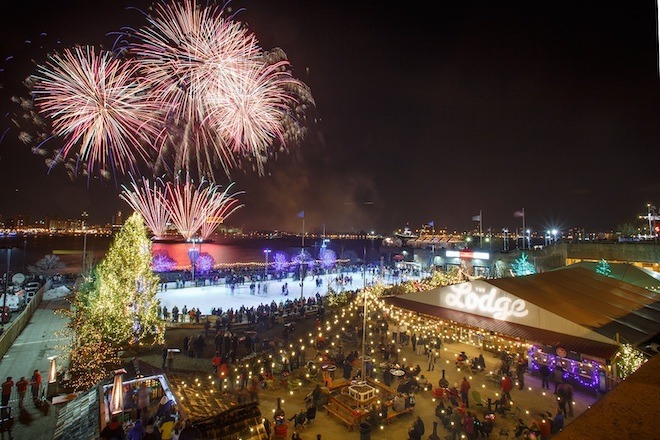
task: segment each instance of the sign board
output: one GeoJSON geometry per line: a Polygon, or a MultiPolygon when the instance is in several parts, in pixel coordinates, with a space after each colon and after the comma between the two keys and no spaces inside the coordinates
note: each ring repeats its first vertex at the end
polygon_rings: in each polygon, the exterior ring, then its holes
{"type": "Polygon", "coordinates": [[[486,316],[501,320],[507,320],[511,317],[520,318],[526,317],[529,313],[526,302],[521,299],[502,294],[499,290],[493,287],[486,291],[483,289],[472,289],[472,283],[464,283],[456,285],[449,286],[449,293],[444,294],[444,306],[457,310],[461,310],[486,316]]]}

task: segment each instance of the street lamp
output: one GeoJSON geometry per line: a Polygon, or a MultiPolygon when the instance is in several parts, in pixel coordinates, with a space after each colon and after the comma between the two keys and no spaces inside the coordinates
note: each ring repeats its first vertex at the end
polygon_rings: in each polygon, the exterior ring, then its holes
{"type": "MultiPolygon", "coordinates": [[[[527,249],[530,250],[531,248],[531,231],[532,230],[528,229],[524,232],[526,232],[527,244],[527,249]]],[[[524,245],[523,248],[524,250],[524,245]]]]}
{"type": "Polygon", "coordinates": [[[4,249],[8,250],[7,251],[7,271],[5,275],[4,291],[3,298],[3,308],[2,308],[0,321],[1,325],[0,327],[4,332],[4,319],[5,321],[4,313],[5,315],[7,297],[9,285],[10,268],[11,260],[11,254],[12,248],[8,247],[4,249]]]}
{"type": "Polygon", "coordinates": [[[191,263],[191,270],[193,287],[195,283],[195,265],[197,258],[199,255],[199,251],[194,244],[201,243],[201,239],[192,238],[187,241],[192,242],[192,247],[188,249],[188,253],[191,263]]]}
{"type": "Polygon", "coordinates": [[[58,357],[57,355],[53,355],[48,357],[49,363],[48,377],[47,388],[47,397],[51,398],[56,395],[58,390],[57,377],[57,369],[56,360],[58,357]]]}
{"type": "Polygon", "coordinates": [[[271,249],[266,248],[266,249],[263,250],[265,257],[265,270],[264,272],[265,276],[264,281],[267,281],[268,279],[268,264],[269,254],[271,253],[271,249]]]}

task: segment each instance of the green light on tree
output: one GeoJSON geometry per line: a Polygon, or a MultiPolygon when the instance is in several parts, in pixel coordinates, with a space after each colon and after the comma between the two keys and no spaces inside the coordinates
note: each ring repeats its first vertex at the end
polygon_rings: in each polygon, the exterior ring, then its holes
{"type": "Polygon", "coordinates": [[[611,269],[609,264],[605,259],[601,259],[601,260],[598,264],[595,269],[595,272],[601,275],[607,276],[608,277],[612,277],[612,274],[611,269]]]}
{"type": "Polygon", "coordinates": [[[69,327],[75,335],[75,341],[70,352],[70,369],[75,389],[84,389],[107,377],[116,364],[119,351],[138,344],[161,344],[164,339],[164,329],[157,315],[156,296],[159,280],[152,270],[151,244],[143,221],[139,214],[133,214],[116,235],[105,257],[94,269],[87,280],[81,284],[70,309],[66,313],[71,319],[69,327]]]}
{"type": "Polygon", "coordinates": [[[534,274],[537,272],[533,264],[531,264],[528,260],[527,254],[522,253],[521,257],[515,260],[512,264],[512,270],[515,276],[524,276],[534,274]]]}

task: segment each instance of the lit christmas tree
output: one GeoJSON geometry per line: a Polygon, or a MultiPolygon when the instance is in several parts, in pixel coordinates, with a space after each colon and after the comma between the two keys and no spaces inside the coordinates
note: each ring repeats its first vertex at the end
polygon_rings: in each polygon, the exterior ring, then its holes
{"type": "Polygon", "coordinates": [[[152,272],[151,242],[146,228],[140,214],[134,213],[125,223],[122,228],[116,235],[103,261],[98,265],[95,289],[90,298],[91,318],[106,340],[115,346],[133,345],[140,342],[161,343],[163,339],[163,328],[158,318],[156,296],[160,279],[152,272]]]}
{"type": "Polygon", "coordinates": [[[522,253],[521,257],[515,260],[512,264],[512,269],[516,277],[517,276],[524,276],[529,275],[537,273],[534,265],[529,262],[525,253],[522,253]]]}
{"type": "Polygon", "coordinates": [[[133,214],[116,235],[103,261],[99,263],[81,285],[72,302],[72,307],[64,313],[71,318],[68,328],[75,334],[75,343],[69,349],[71,382],[74,389],[86,389],[108,376],[119,363],[118,352],[135,344],[161,344],[164,340],[164,329],[157,316],[156,296],[159,280],[152,270],[151,242],[140,214],[133,214]]]}
{"type": "Polygon", "coordinates": [[[620,376],[625,379],[627,377],[638,369],[648,360],[645,355],[628,344],[622,344],[620,355],[617,360],[618,371],[620,376]]]}
{"type": "Polygon", "coordinates": [[[596,273],[609,277],[612,277],[612,273],[608,262],[604,259],[602,259],[598,264],[595,269],[596,273]]]}

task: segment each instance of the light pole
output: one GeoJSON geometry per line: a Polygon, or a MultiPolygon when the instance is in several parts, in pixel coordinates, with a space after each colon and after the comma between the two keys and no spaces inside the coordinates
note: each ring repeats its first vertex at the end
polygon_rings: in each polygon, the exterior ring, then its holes
{"type": "Polygon", "coordinates": [[[86,257],[87,237],[87,230],[86,225],[83,225],[83,232],[84,236],[83,243],[83,252],[82,271],[82,275],[85,276],[86,262],[86,257]]]}
{"type": "Polygon", "coordinates": [[[0,314],[1,315],[0,319],[2,332],[4,330],[4,322],[7,296],[8,292],[8,283],[10,271],[11,258],[11,254],[12,248],[7,246],[7,271],[5,277],[4,289],[3,300],[3,306],[2,310],[0,314]]]}
{"type": "MultiPolygon", "coordinates": [[[[524,232],[526,233],[525,236],[527,239],[527,249],[530,250],[531,248],[531,231],[532,230],[528,229],[524,232]]],[[[523,248],[524,250],[524,245],[523,248]]]]}
{"type": "Polygon", "coordinates": [[[507,228],[503,228],[505,229],[502,229],[503,235],[503,251],[506,252],[508,251],[508,235],[507,237],[508,232],[509,232],[507,228]]]}
{"type": "Polygon", "coordinates": [[[193,287],[195,284],[195,265],[199,252],[195,245],[198,241],[201,242],[201,239],[198,239],[192,238],[188,240],[192,243],[192,247],[188,250],[189,257],[191,261],[191,269],[193,287]]]}
{"type": "Polygon", "coordinates": [[[550,232],[552,232],[554,244],[556,245],[557,241],[557,237],[558,231],[557,229],[554,229],[550,232]]]}
{"type": "Polygon", "coordinates": [[[263,250],[265,257],[265,267],[264,274],[265,276],[264,281],[267,281],[268,279],[268,265],[269,255],[271,251],[271,249],[267,248],[263,250]]]}
{"type": "Polygon", "coordinates": [[[84,210],[81,215],[81,226],[83,230],[83,255],[82,268],[81,273],[83,277],[85,276],[86,264],[87,263],[86,259],[87,237],[87,225],[88,213],[84,210]]]}

